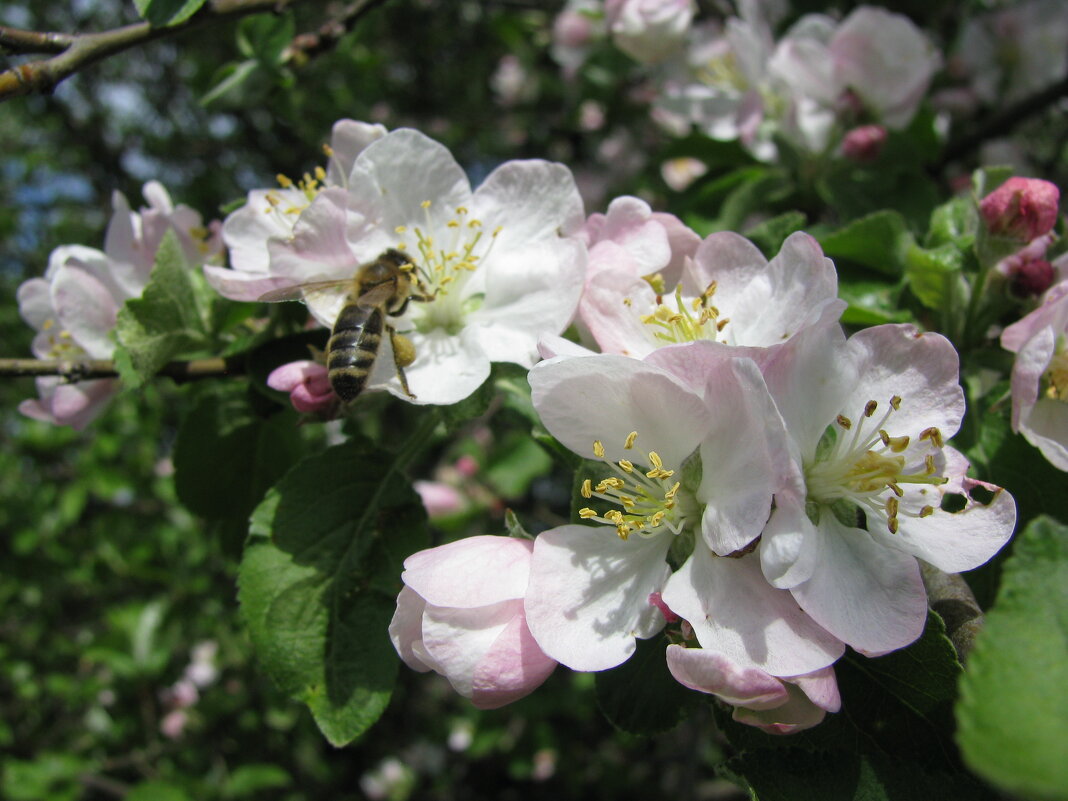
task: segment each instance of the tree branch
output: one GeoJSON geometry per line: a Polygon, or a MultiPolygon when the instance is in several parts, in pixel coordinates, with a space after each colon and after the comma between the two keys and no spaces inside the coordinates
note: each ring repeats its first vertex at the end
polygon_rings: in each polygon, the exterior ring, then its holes
{"type": "MultiPolygon", "coordinates": [[[[29,377],[58,376],[68,383],[94,379],[119,377],[119,373],[113,360],[48,360],[0,358],[0,377],[29,377]]],[[[243,356],[224,358],[215,358],[169,362],[157,374],[169,377],[180,383],[203,378],[243,375],[245,371],[243,356]]]]}
{"type": "MultiPolygon", "coordinates": [[[[259,12],[280,11],[305,0],[211,0],[188,20],[173,26],[155,28],[144,22],[96,33],[72,34],[25,31],[8,28],[0,29],[0,45],[14,53],[57,53],[51,58],[29,62],[0,73],[0,102],[10,98],[35,93],[50,93],[61,81],[104,58],[156,39],[179,34],[207,23],[236,18],[259,12]]],[[[363,0],[362,5],[369,5],[382,0],[363,0]]]]}
{"type": "Polygon", "coordinates": [[[980,147],[984,142],[1010,133],[1021,121],[1050,107],[1060,98],[1068,96],[1068,75],[1060,80],[969,126],[967,132],[948,143],[937,166],[942,167],[969,154],[980,147]]]}
{"type": "Polygon", "coordinates": [[[311,58],[336,47],[341,38],[352,30],[360,17],[372,8],[385,2],[387,0],[355,0],[346,4],[332,14],[316,31],[297,34],[283,55],[284,60],[299,66],[311,58]]]}

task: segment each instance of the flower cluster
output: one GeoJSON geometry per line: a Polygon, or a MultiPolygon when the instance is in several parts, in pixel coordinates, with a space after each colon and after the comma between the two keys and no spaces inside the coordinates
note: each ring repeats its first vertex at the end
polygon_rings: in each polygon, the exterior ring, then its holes
{"type": "Polygon", "coordinates": [[[667,633],[666,665],[681,684],[734,705],[736,719],[778,734],[813,726],[840,706],[833,666],[847,646],[872,657],[907,646],[923,632],[927,605],[918,559],[952,573],[981,565],[1003,546],[1015,527],[1015,504],[1008,492],[967,477],[968,461],[948,444],[965,413],[956,351],[947,339],[904,325],[878,325],[847,338],[840,326],[835,267],[810,236],[796,232],[769,262],[750,241],[730,232],[699,237],[670,215],[658,215],[636,198],[621,198],[588,219],[581,235],[589,250],[589,268],[579,310],[580,329],[595,351],[552,336],[542,341],[543,360],[529,374],[534,407],[549,434],[587,460],[577,481],[580,521],[541,532],[533,541],[480,536],[421,552],[409,558],[392,630],[397,651],[415,669],[437,671],[482,707],[534,691],[556,663],[581,672],[616,668],[634,653],[637,641],[667,633]],[[480,646],[459,645],[478,635],[480,646]]]}
{"type": "MultiPolygon", "coordinates": [[[[20,287],[17,295],[21,317],[38,332],[31,347],[37,359],[59,359],[74,364],[87,360],[112,358],[116,345],[110,335],[120,308],[127,299],[139,297],[149,281],[157,250],[168,230],[176,235],[190,268],[218,255],[221,245],[203,226],[199,213],[184,205],[174,206],[165,188],[155,181],[145,184],[143,191],[148,206],[134,213],[122,193],[113,193],[113,213],[107,228],[104,251],[80,245],[64,245],[53,250],[44,277],[26,280],[20,287]]],[[[89,424],[118,390],[116,379],[100,379],[66,384],[57,377],[37,378],[39,399],[23,401],[19,410],[30,417],[80,429],[89,424]]]]}

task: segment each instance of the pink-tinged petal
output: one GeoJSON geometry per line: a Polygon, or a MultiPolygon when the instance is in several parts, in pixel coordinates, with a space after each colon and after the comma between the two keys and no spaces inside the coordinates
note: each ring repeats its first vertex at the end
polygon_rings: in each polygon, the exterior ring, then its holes
{"type": "Polygon", "coordinates": [[[100,280],[84,269],[70,262],[58,272],[52,282],[52,297],[60,329],[69,332],[75,343],[82,347],[90,358],[107,359],[114,353],[115,344],[109,335],[115,325],[118,308],[116,300],[100,280]]]}
{"type": "MultiPolygon", "coordinates": [[[[585,219],[582,201],[570,170],[563,165],[539,160],[508,161],[496,168],[475,191],[471,202],[473,218],[482,220],[487,231],[500,229],[493,247],[503,252],[523,248],[546,239],[573,236],[579,232],[585,219]]],[[[497,256],[495,252],[488,259],[496,261],[497,256]]]]}
{"type": "Polygon", "coordinates": [[[36,379],[40,400],[25,400],[19,406],[20,412],[32,418],[60,425],[68,425],[77,430],[81,430],[104,409],[110,398],[118,392],[118,382],[113,379],[104,379],[81,382],[74,384],[60,384],[54,377],[36,379]]]}
{"type": "Polygon", "coordinates": [[[964,395],[959,383],[959,360],[955,349],[948,339],[938,334],[921,332],[912,325],[880,325],[858,332],[849,339],[849,348],[856,356],[859,374],[856,390],[845,397],[841,409],[848,416],[859,415],[868,401],[875,399],[883,410],[893,395],[903,398],[899,411],[890,415],[883,426],[890,436],[912,435],[915,445],[922,445],[925,453],[930,449],[915,436],[928,427],[939,427],[944,439],[948,439],[958,430],[964,411],[964,395]]]}
{"type": "Polygon", "coordinates": [[[775,508],[761,536],[760,555],[763,574],[772,586],[782,589],[789,589],[811,578],[819,558],[822,539],[806,512],[806,490],[803,477],[799,470],[790,485],[776,494],[775,508]]]}
{"type": "Polygon", "coordinates": [[[321,374],[324,378],[328,373],[324,366],[309,360],[301,360],[285,364],[273,370],[269,375],[266,382],[269,387],[277,391],[290,392],[310,378],[321,374]]]}
{"type": "Polygon", "coordinates": [[[229,251],[231,264],[238,275],[249,273],[262,277],[269,271],[269,255],[267,246],[270,239],[285,239],[289,237],[301,211],[308,206],[308,199],[301,190],[279,188],[268,190],[254,190],[248,193],[246,205],[228,215],[223,224],[222,233],[223,240],[229,251]]]}
{"type": "Polygon", "coordinates": [[[1011,494],[999,487],[967,477],[968,461],[954,449],[946,447],[947,466],[945,473],[952,480],[941,490],[961,494],[966,500],[966,506],[956,513],[940,509],[940,496],[929,497],[916,495],[902,499],[902,509],[908,510],[899,516],[899,528],[895,535],[884,529],[873,530],[873,535],[886,546],[907,552],[947,572],[954,573],[972,569],[988,561],[1003,547],[1011,536],[1016,523],[1016,506],[1011,494]],[[976,488],[994,495],[990,503],[985,505],[967,494],[976,488]],[[935,510],[930,516],[920,517],[919,512],[924,504],[930,504],[935,510]]]}
{"type": "Polygon", "coordinates": [[[434,662],[435,670],[447,678],[457,692],[469,699],[472,695],[475,676],[480,663],[512,620],[522,614],[522,600],[509,600],[483,607],[463,608],[438,607],[428,604],[424,611],[422,625],[422,644],[434,662]]]}
{"type": "Polygon", "coordinates": [[[810,728],[822,722],[826,714],[824,709],[813,703],[800,688],[787,684],[788,700],[783,704],[771,709],[736,708],[732,716],[735,721],[756,727],[770,734],[779,735],[788,735],[810,728]]]}
{"type": "Polygon", "coordinates": [[[662,595],[670,608],[689,622],[703,648],[722,654],[742,667],[754,667],[776,676],[787,676],[808,673],[833,663],[844,651],[843,644],[803,613],[788,591],[772,588],[762,575],[758,558],[754,555],[732,558],[717,557],[699,542],[690,558],[670,579],[662,595]]]}
{"type": "Polygon", "coordinates": [[[347,193],[340,188],[324,189],[298,218],[291,236],[285,240],[268,240],[271,275],[290,278],[294,283],[352,277],[358,265],[346,238],[347,212],[347,193]]]}
{"type": "Polygon", "coordinates": [[[433,669],[420,658],[413,646],[422,641],[422,617],[427,603],[415,592],[405,585],[398,596],[396,610],[388,628],[389,636],[399,656],[406,665],[419,672],[426,672],[433,669]]]}
{"type": "Polygon", "coordinates": [[[20,285],[17,292],[17,299],[20,315],[25,322],[37,331],[41,330],[50,319],[54,320],[55,314],[52,304],[50,281],[40,278],[31,278],[20,285]]]}
{"type": "Polygon", "coordinates": [[[815,705],[829,712],[838,712],[841,708],[841,697],[832,665],[812,673],[784,679],[786,681],[798,687],[808,698],[815,705]]]}
{"type": "Polygon", "coordinates": [[[452,514],[460,511],[465,505],[464,495],[457,488],[443,482],[415,480],[413,487],[419,495],[428,516],[432,519],[452,514]]]}
{"type": "Polygon", "coordinates": [[[572,358],[598,355],[597,353],[569,340],[556,336],[543,336],[538,343],[538,351],[541,358],[546,360],[561,357],[572,358]]]}
{"type": "Polygon", "coordinates": [[[678,469],[705,437],[712,422],[711,413],[702,399],[686,389],[677,378],[638,360],[616,355],[600,355],[587,358],[554,360],[535,366],[529,375],[534,405],[549,432],[576,453],[592,454],[593,440],[601,440],[608,460],[637,459],[635,453],[657,451],[668,469],[678,469]],[[639,432],[634,450],[625,450],[624,444],[631,430],[639,432]]]}
{"type": "Polygon", "coordinates": [[[1068,329],[1068,280],[1058,284],[1049,290],[1043,304],[1021,319],[1009,326],[1002,332],[1001,341],[1002,347],[1012,352],[1017,352],[1043,328],[1050,327],[1056,332],[1062,332],[1068,329]]]}
{"type": "Polygon", "coordinates": [[[529,630],[522,614],[517,614],[510,621],[478,664],[473,675],[471,699],[475,706],[481,709],[495,709],[528,695],[545,681],[558,664],[541,651],[529,630]]]}
{"type": "Polygon", "coordinates": [[[1054,466],[1063,471],[1068,471],[1068,406],[1063,401],[1049,398],[1040,398],[1030,412],[1025,421],[1021,422],[1020,431],[1029,442],[1040,450],[1045,458],[1054,466]]]}
{"type": "Polygon", "coordinates": [[[1050,232],[1057,220],[1060,193],[1056,185],[1044,180],[1014,176],[983,198],[979,205],[980,215],[992,234],[1016,239],[1022,242],[1029,242],[1050,232]]]}
{"type": "MultiPolygon", "coordinates": [[[[713,413],[713,422],[701,445],[702,477],[696,496],[699,502],[706,504],[702,521],[702,530],[706,543],[720,556],[726,556],[745,547],[761,533],[771,512],[773,495],[779,490],[784,479],[779,466],[790,464],[785,428],[756,364],[748,359],[722,361],[718,368],[705,373],[708,383],[705,394],[713,413]]],[[[690,348],[695,349],[703,343],[694,343],[690,348]]]]}
{"type": "Polygon", "coordinates": [[[1056,346],[1056,335],[1052,327],[1044,327],[1018,348],[1011,374],[1012,416],[1012,427],[1014,432],[1019,432],[1024,422],[1029,419],[1032,409],[1038,401],[1042,377],[1049,366],[1054,355],[1056,346]]]}
{"type": "Polygon", "coordinates": [[[862,530],[842,526],[828,510],[824,510],[818,528],[822,541],[820,558],[811,579],[790,590],[801,607],[819,624],[856,650],[868,656],[876,656],[907,646],[921,635],[926,619],[927,601],[916,557],[883,546],[862,530]]]}
{"type": "Polygon", "coordinates": [[[635,649],[635,638],[649,638],[665,625],[661,612],[647,600],[653,592],[661,591],[671,571],[665,560],[672,536],[664,535],[648,539],[634,536],[625,541],[619,538],[613,527],[569,525],[543,532],[536,538],[525,605],[527,622],[541,650],[572,670],[597,671],[612,668],[629,658],[635,649]]]}
{"type": "MultiPolygon", "coordinates": [[[[269,292],[294,285],[296,283],[293,279],[285,277],[270,277],[258,272],[242,272],[238,270],[209,265],[204,265],[202,269],[209,284],[224,297],[235,301],[255,302],[269,292]]],[[[264,263],[268,260],[266,242],[264,242],[264,263]]]]}
{"type": "Polygon", "coordinates": [[[475,608],[524,597],[534,542],[507,537],[484,535],[464,538],[438,547],[417,552],[405,559],[402,580],[430,604],[440,607],[475,608]]]}
{"type": "Polygon", "coordinates": [[[780,680],[757,668],[740,666],[722,654],[702,648],[687,648],[671,643],[667,648],[666,660],[669,670],[674,678],[688,688],[700,692],[713,694],[730,704],[758,709],[780,706],[786,702],[788,696],[786,687],[780,680]]]}
{"type": "Polygon", "coordinates": [[[655,220],[649,204],[638,198],[625,196],[615,199],[610,203],[606,214],[592,214],[583,231],[584,238],[591,247],[601,244],[612,243],[627,254],[628,262],[626,266],[620,265],[615,271],[618,278],[637,277],[662,270],[673,257],[667,228],[655,220]]]}
{"type": "Polygon", "coordinates": [[[656,306],[656,295],[650,284],[639,276],[638,268],[627,249],[614,242],[606,241],[595,244],[590,251],[589,275],[579,307],[581,318],[603,352],[643,358],[656,348],[651,328],[641,322],[640,315],[650,311],[656,306]]]}
{"type": "Polygon", "coordinates": [[[651,218],[662,226],[667,234],[671,255],[669,261],[660,271],[667,286],[674,286],[681,281],[686,260],[693,257],[701,242],[701,237],[675,216],[661,212],[654,212],[651,218]]]}
{"type": "Polygon", "coordinates": [[[327,167],[327,185],[346,186],[354,163],[359,154],[370,144],[388,134],[384,125],[366,123],[343,118],[333,124],[330,145],[331,152],[327,167]]]}

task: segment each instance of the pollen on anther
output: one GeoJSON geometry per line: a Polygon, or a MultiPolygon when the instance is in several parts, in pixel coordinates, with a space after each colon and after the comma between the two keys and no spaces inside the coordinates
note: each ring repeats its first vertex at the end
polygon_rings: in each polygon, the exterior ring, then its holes
{"type": "Polygon", "coordinates": [[[900,396],[895,395],[891,397],[890,402],[891,407],[896,411],[899,410],[902,400],[900,396]]]}
{"type": "Polygon", "coordinates": [[[619,467],[628,473],[632,472],[634,468],[633,463],[626,459],[622,459],[618,461],[619,467]]]}
{"type": "Polygon", "coordinates": [[[582,497],[589,499],[592,498],[592,481],[588,478],[583,481],[580,491],[582,497]]]}
{"type": "Polygon", "coordinates": [[[421,207],[424,209],[430,208],[432,204],[430,200],[425,200],[421,202],[421,207]]]}
{"type": "Polygon", "coordinates": [[[836,418],[837,424],[842,428],[846,430],[850,430],[852,425],[852,421],[847,417],[843,415],[839,414],[836,418]]]}
{"type": "Polygon", "coordinates": [[[933,507],[929,505],[924,505],[920,510],[918,514],[919,518],[924,518],[932,515],[935,511],[933,507]]]}
{"type": "Polygon", "coordinates": [[[638,435],[638,431],[631,431],[627,436],[625,440],[624,447],[626,449],[632,449],[638,435]]]}
{"type": "Polygon", "coordinates": [[[593,509],[587,507],[579,510],[579,514],[580,518],[585,519],[589,519],[594,518],[598,516],[597,512],[593,509]]]}
{"type": "Polygon", "coordinates": [[[605,454],[605,450],[600,440],[595,440],[593,444],[593,451],[594,455],[598,458],[604,458],[605,454]]]}
{"type": "Polygon", "coordinates": [[[407,226],[402,225],[398,225],[395,229],[395,233],[402,234],[406,233],[408,229],[407,226]]]}
{"type": "Polygon", "coordinates": [[[864,416],[868,418],[872,417],[877,409],[878,405],[875,400],[869,400],[865,406],[864,411],[864,416]]]}

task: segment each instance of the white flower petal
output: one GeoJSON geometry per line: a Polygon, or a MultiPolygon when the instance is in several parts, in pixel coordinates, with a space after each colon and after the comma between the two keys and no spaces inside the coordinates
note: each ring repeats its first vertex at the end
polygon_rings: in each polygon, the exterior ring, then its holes
{"type": "Polygon", "coordinates": [[[635,638],[649,638],[665,624],[660,610],[648,602],[650,594],[661,590],[671,571],[664,559],[671,542],[670,534],[648,539],[635,536],[623,541],[612,527],[568,525],[544,532],[536,538],[525,607],[528,626],[544,653],[573,670],[596,671],[612,668],[629,658],[635,648],[635,638]]]}
{"type": "Polygon", "coordinates": [[[698,543],[691,558],[670,578],[662,597],[670,608],[689,622],[703,647],[724,655],[741,667],[754,667],[776,676],[792,676],[811,672],[831,664],[843,653],[844,645],[804,614],[788,592],[771,587],[762,575],[758,558],[753,555],[736,558],[720,558],[698,543]]]}
{"type": "Polygon", "coordinates": [[[483,535],[468,537],[431,549],[420,551],[406,558],[401,578],[404,583],[432,605],[442,607],[471,608],[522,598],[526,592],[533,542],[508,537],[483,535]],[[477,576],[477,581],[467,580],[477,576]]]}

